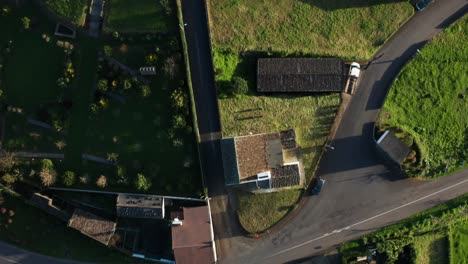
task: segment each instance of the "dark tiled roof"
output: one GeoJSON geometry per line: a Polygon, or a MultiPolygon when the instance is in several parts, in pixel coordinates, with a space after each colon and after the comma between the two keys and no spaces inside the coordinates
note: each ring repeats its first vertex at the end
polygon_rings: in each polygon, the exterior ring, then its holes
{"type": "Polygon", "coordinates": [[[221,148],[223,164],[225,183],[226,185],[239,184],[239,172],[237,162],[236,153],[235,138],[227,138],[221,140],[221,148]]]}
{"type": "Polygon", "coordinates": [[[300,183],[300,174],[298,165],[285,165],[287,166],[282,166],[277,168],[273,168],[271,171],[272,174],[271,185],[272,188],[279,188],[299,185],[300,183]]]}
{"type": "Polygon", "coordinates": [[[344,88],[345,76],[344,67],[344,63],[341,59],[335,58],[321,58],[317,59],[307,58],[266,58],[258,60],[257,73],[257,90],[260,92],[341,92],[344,88]]]}
{"type": "Polygon", "coordinates": [[[69,219],[68,226],[75,229],[88,236],[108,246],[108,244],[115,231],[116,223],[105,219],[88,212],[84,211],[80,209],[75,209],[73,216],[69,219]]]}
{"type": "Polygon", "coordinates": [[[172,226],[172,245],[175,257],[176,263],[181,264],[187,263],[200,264],[214,263],[214,258],[213,243],[211,235],[211,231],[209,211],[207,206],[197,207],[183,208],[183,215],[184,219],[182,225],[178,226],[172,226]]]}
{"type": "Polygon", "coordinates": [[[156,219],[160,219],[164,218],[164,198],[160,196],[129,195],[125,194],[119,194],[117,201],[117,205],[116,209],[118,217],[137,218],[156,219]]]}
{"type": "Polygon", "coordinates": [[[385,137],[381,140],[380,138],[378,144],[387,154],[392,159],[398,163],[401,163],[405,157],[409,154],[410,150],[410,148],[403,143],[400,139],[398,139],[392,131],[389,131],[384,134],[385,137]]]}

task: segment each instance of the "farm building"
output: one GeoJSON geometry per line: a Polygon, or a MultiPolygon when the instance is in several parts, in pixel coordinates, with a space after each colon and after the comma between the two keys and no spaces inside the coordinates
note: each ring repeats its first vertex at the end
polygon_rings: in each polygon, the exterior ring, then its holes
{"type": "Polygon", "coordinates": [[[164,202],[164,197],[160,196],[138,195],[123,194],[119,194],[117,198],[117,217],[135,218],[158,219],[163,219],[165,215],[164,202]]]}
{"type": "Polygon", "coordinates": [[[183,263],[197,264],[216,263],[216,253],[210,215],[208,206],[199,206],[197,207],[183,207],[182,212],[173,212],[171,215],[173,219],[177,219],[172,223],[178,223],[172,225],[171,229],[172,235],[172,246],[176,263],[185,264],[183,263]]]}
{"type": "Polygon", "coordinates": [[[244,189],[251,191],[268,192],[277,190],[287,187],[302,187],[304,180],[304,175],[302,163],[300,156],[300,147],[297,146],[295,133],[293,129],[276,133],[262,134],[236,137],[234,138],[226,138],[221,141],[222,154],[224,171],[226,185],[238,185],[244,189]]]}
{"type": "Polygon", "coordinates": [[[264,58],[258,59],[257,66],[257,92],[342,92],[344,89],[346,78],[344,61],[337,58],[264,58]]]}

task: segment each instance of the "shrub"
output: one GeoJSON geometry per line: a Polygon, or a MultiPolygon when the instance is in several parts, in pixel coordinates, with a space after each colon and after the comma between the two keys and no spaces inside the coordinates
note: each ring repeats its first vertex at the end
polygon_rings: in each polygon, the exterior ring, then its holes
{"type": "Polygon", "coordinates": [[[127,173],[125,167],[118,165],[117,168],[117,183],[125,185],[127,185],[129,181],[128,182],[127,173]]]}
{"type": "Polygon", "coordinates": [[[23,28],[27,30],[28,29],[30,28],[30,19],[28,17],[24,17],[21,19],[23,26],[23,28]]]}
{"type": "Polygon", "coordinates": [[[98,91],[103,92],[101,93],[105,93],[108,89],[109,83],[108,85],[108,80],[106,79],[100,79],[99,81],[98,79],[97,87],[98,91]]]}
{"type": "Polygon", "coordinates": [[[147,97],[151,95],[151,89],[149,85],[143,85],[139,88],[141,88],[141,93],[142,97],[146,98],[147,97]]]}
{"type": "Polygon", "coordinates": [[[123,88],[124,90],[128,90],[132,87],[132,83],[130,79],[125,79],[123,82],[123,88]]]}
{"type": "Polygon", "coordinates": [[[75,183],[76,177],[74,172],[70,171],[66,171],[62,176],[62,181],[65,186],[71,186],[75,183]]]}
{"type": "Polygon", "coordinates": [[[89,175],[86,173],[81,176],[79,178],[80,183],[87,184],[89,181],[89,175]]]}
{"type": "Polygon", "coordinates": [[[5,183],[10,185],[11,184],[15,183],[16,179],[15,177],[8,173],[4,174],[2,177],[2,181],[6,182],[5,183]]]}
{"type": "Polygon", "coordinates": [[[109,57],[112,56],[112,47],[107,45],[105,45],[104,48],[104,52],[105,56],[109,57]]]}
{"type": "Polygon", "coordinates": [[[98,187],[105,188],[107,185],[107,177],[103,175],[99,176],[98,180],[97,178],[96,184],[98,187]]]}
{"type": "Polygon", "coordinates": [[[40,175],[40,178],[43,185],[47,187],[52,185],[55,183],[56,179],[56,174],[55,170],[51,169],[42,169],[39,175],[40,175]]]}
{"type": "Polygon", "coordinates": [[[53,162],[49,159],[42,159],[41,162],[41,169],[44,170],[53,170],[54,168],[53,162]]]}
{"type": "Polygon", "coordinates": [[[233,77],[231,81],[231,90],[234,95],[244,95],[248,93],[248,84],[246,80],[240,77],[233,77]]]}
{"type": "Polygon", "coordinates": [[[164,9],[166,14],[169,15],[172,13],[171,2],[168,0],[160,0],[160,3],[163,8],[164,9]]]}
{"type": "Polygon", "coordinates": [[[134,183],[136,188],[141,191],[147,191],[152,186],[151,181],[142,174],[137,174],[137,176],[134,183]]]}
{"type": "Polygon", "coordinates": [[[183,109],[187,106],[188,102],[187,96],[186,95],[181,88],[174,90],[171,95],[171,104],[174,109],[183,109]]]}
{"type": "Polygon", "coordinates": [[[14,159],[14,158],[13,154],[9,153],[4,153],[6,154],[2,157],[0,157],[0,171],[6,172],[11,170],[16,163],[14,159]]]}
{"type": "Polygon", "coordinates": [[[173,119],[173,127],[176,128],[183,128],[187,125],[185,119],[185,117],[184,116],[179,114],[180,115],[175,115],[173,119]]]}
{"type": "Polygon", "coordinates": [[[166,59],[163,66],[163,71],[170,79],[174,79],[178,73],[178,68],[176,62],[176,58],[173,56],[171,56],[166,59]]]}
{"type": "Polygon", "coordinates": [[[153,53],[150,54],[149,54],[145,57],[145,61],[146,65],[154,65],[156,63],[157,59],[157,55],[153,53]]]}

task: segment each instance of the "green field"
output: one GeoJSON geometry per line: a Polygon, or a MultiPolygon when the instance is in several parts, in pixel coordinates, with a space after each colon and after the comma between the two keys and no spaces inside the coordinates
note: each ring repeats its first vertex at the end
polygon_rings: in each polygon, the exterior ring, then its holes
{"type": "Polygon", "coordinates": [[[450,231],[450,263],[455,264],[468,264],[468,221],[464,222],[457,225],[454,225],[450,231]]]}
{"type": "Polygon", "coordinates": [[[27,250],[31,250],[35,252],[60,258],[77,259],[75,260],[103,263],[135,263],[134,259],[112,250],[97,242],[84,236],[80,233],[67,227],[65,223],[28,204],[23,200],[14,194],[5,189],[6,188],[0,185],[0,207],[14,211],[14,216],[8,217],[7,214],[2,215],[0,222],[0,239],[8,242],[27,250]],[[7,223],[8,218],[12,219],[11,225],[7,223]]]}
{"type": "Polygon", "coordinates": [[[45,0],[45,3],[48,8],[55,13],[60,16],[77,25],[83,25],[85,20],[86,14],[87,5],[88,1],[86,0],[45,0]]]}
{"type": "Polygon", "coordinates": [[[106,22],[104,23],[106,31],[129,32],[162,32],[170,30],[174,26],[173,23],[168,21],[168,16],[164,7],[168,5],[171,10],[173,4],[171,1],[141,0],[136,1],[130,0],[111,0],[110,5],[109,14],[106,22]]]}
{"type": "Polygon", "coordinates": [[[375,52],[377,48],[411,16],[413,9],[406,1],[397,2],[364,0],[353,1],[343,0],[328,1],[324,0],[309,0],[305,1],[287,0],[258,1],[242,0],[209,0],[208,4],[210,12],[210,20],[212,28],[212,40],[215,47],[227,48],[236,53],[247,51],[266,51],[281,52],[287,54],[312,54],[326,56],[338,56],[350,58],[368,58],[375,52]]]}
{"type": "Polygon", "coordinates": [[[465,17],[436,37],[415,56],[403,69],[392,86],[380,116],[379,123],[382,129],[390,128],[404,135],[406,143],[410,145],[414,142],[413,148],[417,151],[416,162],[410,166],[404,165],[411,176],[436,177],[448,174],[460,168],[467,167],[468,155],[468,114],[467,88],[468,78],[468,49],[466,45],[468,41],[468,16],[465,17]]]}
{"type": "Polygon", "coordinates": [[[245,230],[250,233],[257,233],[265,231],[284,217],[289,212],[294,209],[294,207],[301,195],[302,191],[300,190],[284,190],[284,191],[268,194],[253,194],[239,191],[237,194],[238,195],[239,205],[238,214],[240,223],[245,230]]]}

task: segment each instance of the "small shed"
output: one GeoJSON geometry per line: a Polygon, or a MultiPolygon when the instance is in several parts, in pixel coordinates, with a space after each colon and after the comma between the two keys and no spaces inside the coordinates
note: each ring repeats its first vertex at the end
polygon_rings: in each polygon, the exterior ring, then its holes
{"type": "Polygon", "coordinates": [[[160,196],[152,195],[141,195],[119,194],[117,198],[117,216],[120,217],[130,218],[153,219],[163,219],[165,216],[164,201],[164,197],[160,196]]]}
{"type": "Polygon", "coordinates": [[[68,222],[68,226],[79,231],[83,234],[105,245],[108,245],[111,239],[115,232],[116,227],[116,223],[114,221],[110,221],[86,211],[79,209],[75,209],[74,213],[68,222]]]}
{"type": "Polygon", "coordinates": [[[263,58],[258,60],[257,65],[257,92],[341,92],[344,90],[346,75],[344,61],[338,58],[263,58]]]}
{"type": "Polygon", "coordinates": [[[392,160],[399,164],[407,157],[410,151],[410,148],[406,145],[398,138],[396,136],[392,131],[388,130],[383,133],[382,136],[378,139],[377,144],[392,160]]]}

